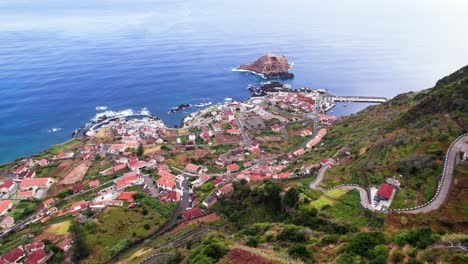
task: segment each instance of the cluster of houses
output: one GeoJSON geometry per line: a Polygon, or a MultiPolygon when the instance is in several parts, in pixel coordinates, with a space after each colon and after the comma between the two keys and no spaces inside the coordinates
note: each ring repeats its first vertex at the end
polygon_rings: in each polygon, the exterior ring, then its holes
{"type": "Polygon", "coordinates": [[[1,256],[0,257],[0,264],[6,263],[7,264],[15,264],[19,263],[30,264],[39,264],[46,263],[48,259],[52,256],[53,253],[49,254],[45,252],[45,245],[42,241],[41,243],[33,243],[24,245],[20,245],[1,256]]]}
{"type": "Polygon", "coordinates": [[[304,95],[300,93],[290,92],[279,92],[270,94],[267,98],[268,101],[273,104],[284,110],[298,111],[302,111],[308,113],[313,112],[315,108],[316,101],[313,95],[309,94],[304,95]]]}

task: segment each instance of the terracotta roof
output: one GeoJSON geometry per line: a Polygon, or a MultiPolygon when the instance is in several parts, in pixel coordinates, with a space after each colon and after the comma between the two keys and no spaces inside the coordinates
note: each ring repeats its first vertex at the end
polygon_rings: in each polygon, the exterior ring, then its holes
{"type": "Polygon", "coordinates": [[[93,188],[99,186],[100,184],[99,180],[95,180],[88,183],[88,184],[90,188],[93,188]]]}
{"type": "Polygon", "coordinates": [[[116,181],[117,189],[120,189],[132,184],[138,181],[138,177],[136,173],[134,172],[132,173],[128,173],[124,174],[122,178],[121,178],[116,181]]]}
{"type": "Polygon", "coordinates": [[[236,171],[240,169],[238,165],[234,163],[232,164],[227,165],[227,170],[230,171],[236,171]]]}
{"type": "Polygon", "coordinates": [[[383,183],[382,183],[379,188],[377,192],[377,195],[383,197],[387,199],[390,198],[393,192],[393,186],[389,184],[383,183]]]}
{"type": "Polygon", "coordinates": [[[127,165],[124,163],[122,164],[120,164],[113,167],[113,169],[115,172],[126,168],[127,165]]]}
{"type": "Polygon", "coordinates": [[[41,249],[34,251],[33,253],[29,254],[27,261],[26,260],[25,264],[35,264],[42,263],[43,261],[47,256],[47,254],[41,249]]]}
{"type": "Polygon", "coordinates": [[[18,176],[18,178],[22,179],[27,178],[32,178],[34,176],[35,172],[36,171],[30,170],[25,170],[27,171],[22,171],[18,176]]]}
{"type": "Polygon", "coordinates": [[[9,189],[10,187],[14,185],[14,181],[13,180],[9,180],[0,185],[0,189],[4,188],[9,189]]]}
{"type": "Polygon", "coordinates": [[[188,163],[190,164],[187,164],[185,169],[192,172],[197,172],[200,168],[200,166],[194,164],[188,163]]]}
{"type": "Polygon", "coordinates": [[[203,214],[202,210],[200,208],[196,207],[191,209],[190,209],[184,212],[183,215],[184,219],[191,219],[199,216],[203,214]]]}
{"type": "Polygon", "coordinates": [[[46,245],[42,242],[38,243],[33,243],[25,245],[25,249],[28,251],[33,251],[39,249],[43,249],[45,246],[46,245]]]}
{"type": "Polygon", "coordinates": [[[18,246],[7,253],[3,255],[3,259],[7,262],[9,263],[13,263],[18,262],[18,260],[22,258],[25,254],[24,250],[23,250],[22,246],[18,246]]]}
{"type": "Polygon", "coordinates": [[[44,207],[45,206],[46,207],[54,203],[56,201],[52,198],[50,198],[46,200],[43,202],[44,207]]]}
{"type": "Polygon", "coordinates": [[[14,170],[14,173],[19,173],[26,169],[26,166],[24,165],[22,165],[20,166],[14,170]]]}
{"type": "Polygon", "coordinates": [[[14,223],[14,218],[10,216],[8,216],[4,218],[1,222],[2,224],[6,225],[10,225],[14,223]]]}
{"type": "Polygon", "coordinates": [[[214,185],[216,185],[222,182],[224,180],[222,178],[218,176],[213,182],[214,185]]]}
{"type": "Polygon", "coordinates": [[[117,199],[120,200],[125,200],[129,202],[130,203],[134,202],[134,200],[133,195],[137,193],[136,191],[131,191],[133,192],[121,192],[118,197],[117,199]]]}
{"type": "Polygon", "coordinates": [[[72,190],[74,193],[83,191],[84,189],[82,184],[78,184],[73,186],[72,185],[72,190]]]}
{"type": "Polygon", "coordinates": [[[228,184],[224,186],[219,189],[219,192],[222,194],[228,193],[234,190],[234,189],[232,185],[233,184],[228,184]]]}
{"type": "Polygon", "coordinates": [[[52,179],[48,178],[28,178],[21,181],[20,186],[21,189],[24,189],[32,187],[43,187],[47,186],[49,182],[52,179]]]}

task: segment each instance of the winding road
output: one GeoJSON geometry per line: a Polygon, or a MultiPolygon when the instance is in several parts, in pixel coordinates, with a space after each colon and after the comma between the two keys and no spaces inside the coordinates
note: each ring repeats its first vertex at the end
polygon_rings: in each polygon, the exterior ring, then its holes
{"type": "MultiPolygon", "coordinates": [[[[448,197],[453,180],[453,174],[456,164],[457,164],[458,154],[468,143],[468,133],[457,138],[450,146],[447,152],[446,158],[442,175],[439,182],[435,196],[431,200],[424,204],[413,208],[394,209],[389,211],[401,212],[414,214],[419,213],[425,213],[439,209],[448,197]]],[[[371,206],[370,196],[368,190],[360,185],[350,184],[343,184],[331,189],[358,190],[360,194],[362,206],[373,211],[378,211],[371,206]]],[[[325,164],[319,171],[317,177],[309,186],[311,189],[315,189],[324,192],[331,190],[318,187],[325,176],[326,170],[332,166],[329,164],[325,164]]]]}

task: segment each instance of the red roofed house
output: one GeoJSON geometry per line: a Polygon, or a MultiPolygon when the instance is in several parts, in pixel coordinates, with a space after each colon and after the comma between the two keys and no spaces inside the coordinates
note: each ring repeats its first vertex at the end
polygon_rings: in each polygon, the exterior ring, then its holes
{"type": "Polygon", "coordinates": [[[22,165],[20,166],[14,170],[15,175],[16,174],[20,174],[22,172],[27,170],[26,166],[24,165],[22,165]]]}
{"type": "Polygon", "coordinates": [[[183,215],[184,220],[187,220],[192,219],[196,217],[201,216],[203,213],[201,209],[197,207],[190,209],[184,212],[183,215]]]}
{"type": "Polygon", "coordinates": [[[6,229],[10,228],[14,226],[14,218],[10,216],[8,216],[4,218],[0,223],[0,227],[4,229],[6,229]]]}
{"type": "Polygon", "coordinates": [[[113,167],[113,171],[116,172],[124,169],[128,166],[124,163],[122,164],[120,164],[113,167]]]}
{"type": "Polygon", "coordinates": [[[166,190],[174,190],[175,186],[176,186],[175,175],[172,174],[166,171],[160,171],[159,173],[161,177],[156,181],[158,188],[160,188],[166,190]]]}
{"type": "Polygon", "coordinates": [[[174,202],[178,202],[180,199],[180,194],[178,192],[172,191],[168,191],[167,195],[167,199],[170,201],[174,202]]]}
{"type": "Polygon", "coordinates": [[[273,178],[278,179],[282,179],[290,177],[293,174],[290,172],[283,172],[285,173],[280,173],[273,177],[273,178]]]}
{"type": "Polygon", "coordinates": [[[45,248],[45,244],[42,242],[38,243],[33,243],[25,245],[25,249],[27,252],[29,254],[33,252],[38,250],[43,249],[45,248]]]}
{"type": "Polygon", "coordinates": [[[28,170],[24,171],[17,175],[18,179],[33,178],[36,176],[36,172],[33,170],[28,170]]]}
{"type": "Polygon", "coordinates": [[[72,246],[73,240],[69,237],[66,238],[61,242],[57,245],[62,251],[67,252],[72,246]]]}
{"type": "Polygon", "coordinates": [[[281,127],[277,124],[275,124],[271,126],[271,130],[276,133],[282,132],[281,131],[281,127]]]}
{"type": "Polygon", "coordinates": [[[49,188],[52,183],[53,183],[53,179],[49,178],[29,178],[21,181],[20,185],[20,189],[22,190],[26,190],[32,188],[32,189],[41,188],[49,188]]]}
{"type": "Polygon", "coordinates": [[[329,159],[327,158],[324,158],[320,159],[320,162],[322,166],[328,163],[329,161],[329,159]]]}
{"type": "Polygon", "coordinates": [[[11,208],[12,208],[13,204],[11,200],[0,200],[0,216],[6,215],[11,208]]]}
{"type": "Polygon", "coordinates": [[[129,203],[133,203],[134,201],[133,195],[137,193],[136,191],[131,191],[133,192],[121,192],[118,197],[117,199],[120,200],[125,200],[129,202],[129,203]]]}
{"type": "Polygon", "coordinates": [[[46,263],[48,256],[44,251],[43,249],[39,249],[28,255],[28,258],[25,264],[41,264],[46,263]]]}
{"type": "Polygon", "coordinates": [[[236,164],[235,163],[227,165],[227,172],[229,172],[230,173],[239,171],[240,167],[236,164]]]}
{"type": "Polygon", "coordinates": [[[93,180],[95,181],[90,181],[88,184],[90,188],[94,188],[99,186],[100,184],[99,180],[93,180]]]}
{"type": "Polygon", "coordinates": [[[23,249],[21,245],[11,250],[7,253],[2,256],[2,259],[7,263],[21,263],[21,260],[25,257],[26,257],[25,251],[23,249]]]}
{"type": "Polygon", "coordinates": [[[52,205],[55,201],[53,198],[50,198],[46,200],[43,202],[44,207],[48,207],[52,205]]]}
{"type": "Polygon", "coordinates": [[[226,162],[220,158],[216,158],[214,162],[216,164],[214,165],[221,166],[225,166],[226,164],[226,162]]]}
{"type": "Polygon", "coordinates": [[[232,128],[227,130],[226,129],[226,133],[230,134],[231,135],[240,135],[241,133],[241,131],[237,128],[232,128]]]}
{"type": "Polygon", "coordinates": [[[226,185],[222,187],[217,191],[217,195],[220,196],[228,193],[233,191],[234,189],[232,185],[233,184],[226,184],[226,185]]]}
{"type": "Polygon", "coordinates": [[[297,157],[297,156],[301,156],[301,155],[305,154],[305,152],[303,148],[301,148],[297,150],[292,153],[293,155],[297,157]]]}
{"type": "Polygon", "coordinates": [[[386,183],[382,183],[379,188],[375,197],[374,200],[378,201],[382,200],[386,200],[385,201],[391,198],[394,189],[392,185],[386,183]]]}
{"type": "Polygon", "coordinates": [[[75,193],[75,194],[83,191],[84,189],[83,185],[81,184],[75,184],[77,185],[73,185],[72,188],[73,193],[75,193]]]}
{"type": "Polygon", "coordinates": [[[200,173],[201,171],[201,167],[197,165],[189,163],[189,164],[186,165],[185,170],[186,170],[192,173],[200,173]]]}
{"type": "Polygon", "coordinates": [[[223,181],[222,177],[218,176],[213,182],[213,183],[215,186],[223,182],[223,181]]]}
{"type": "Polygon", "coordinates": [[[0,185],[0,193],[7,193],[11,192],[14,188],[14,182],[13,180],[9,180],[1,184],[0,185]]]}
{"type": "Polygon", "coordinates": [[[136,172],[130,172],[126,173],[120,178],[116,180],[116,189],[119,190],[123,189],[130,186],[136,185],[142,183],[142,181],[141,177],[138,176],[136,172]]]}

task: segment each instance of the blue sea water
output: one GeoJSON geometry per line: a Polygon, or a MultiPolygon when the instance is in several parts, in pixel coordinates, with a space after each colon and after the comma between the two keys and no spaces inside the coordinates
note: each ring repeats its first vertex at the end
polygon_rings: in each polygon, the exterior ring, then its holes
{"type": "MultiPolygon", "coordinates": [[[[219,102],[228,97],[239,100],[248,99],[247,85],[260,83],[263,79],[247,73],[231,72],[232,68],[255,59],[268,51],[286,55],[294,65],[292,69],[296,77],[288,82],[297,87],[325,88],[338,95],[371,95],[392,97],[399,93],[431,87],[437,79],[468,63],[467,1],[413,0],[374,1],[365,0],[229,1],[200,0],[194,1],[102,0],[65,1],[55,0],[34,1],[30,0],[0,1],[0,163],[7,162],[19,156],[31,155],[70,138],[71,132],[87,122],[97,114],[96,106],[106,105],[109,110],[139,109],[146,108],[171,125],[177,125],[189,111],[168,115],[167,110],[182,103],[219,102]],[[57,133],[48,133],[49,128],[62,128],[57,133]]],[[[347,108],[337,107],[334,114],[346,114],[362,109],[366,105],[353,105],[347,108]]]]}

